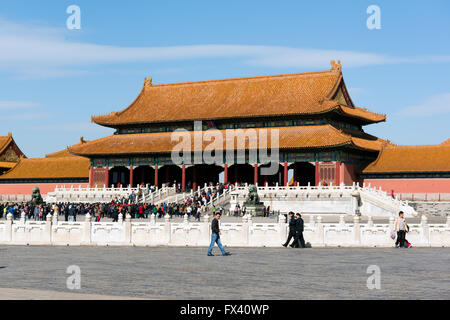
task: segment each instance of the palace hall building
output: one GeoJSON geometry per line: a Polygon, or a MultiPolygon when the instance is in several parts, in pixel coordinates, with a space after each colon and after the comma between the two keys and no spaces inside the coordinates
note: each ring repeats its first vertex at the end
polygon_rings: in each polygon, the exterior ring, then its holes
{"type": "Polygon", "coordinates": [[[377,187],[381,187],[383,191],[391,192],[392,189],[395,193],[450,193],[450,138],[442,143],[437,145],[421,145],[401,146],[390,144],[386,144],[380,152],[376,160],[365,168],[360,176],[365,182],[377,187]]]}
{"type": "Polygon", "coordinates": [[[218,181],[221,174],[224,183],[257,183],[261,185],[288,185],[288,175],[292,176],[291,183],[302,185],[333,184],[350,184],[354,181],[362,181],[359,173],[377,158],[380,151],[388,142],[364,132],[364,126],[385,121],[387,116],[372,112],[354,105],[348,92],[342,75],[340,62],[331,61],[331,70],[312,72],[168,84],[152,84],[152,78],[145,79],[143,87],[136,99],[125,109],[105,115],[91,117],[95,124],[116,129],[114,134],[100,139],[75,145],[67,149],[72,155],[90,158],[89,185],[96,186],[152,184],[157,185],[178,183],[184,189],[218,181]],[[189,138],[190,159],[214,146],[215,162],[199,161],[173,162],[172,152],[180,142],[173,138],[174,131],[183,129],[189,138]],[[272,147],[278,147],[277,171],[270,175],[262,174],[262,169],[270,165],[264,157],[254,156],[254,151],[267,145],[269,155],[272,147]],[[195,137],[205,135],[211,129],[222,135],[223,139],[202,139],[200,144],[194,143],[195,137]],[[243,144],[232,140],[227,135],[231,130],[239,137],[245,136],[243,144]],[[273,145],[271,137],[275,129],[278,135],[278,145],[273,145]],[[194,121],[201,121],[201,126],[195,125],[194,121]],[[263,132],[267,132],[267,139],[263,139],[263,132]]]}
{"type": "Polygon", "coordinates": [[[346,88],[339,62],[331,61],[331,70],[312,72],[168,84],[152,84],[152,78],[145,79],[142,90],[130,106],[118,112],[92,117],[92,121],[99,125],[115,129],[114,134],[97,140],[87,141],[81,138],[79,143],[41,158],[26,158],[14,141],[11,134],[0,138],[0,194],[29,194],[36,185],[43,194],[53,191],[56,186],[96,186],[177,185],[185,190],[213,182],[245,183],[263,185],[301,185],[369,183],[388,192],[403,193],[450,193],[450,139],[438,145],[400,146],[366,133],[364,126],[385,121],[386,116],[355,106],[346,88]],[[267,175],[268,166],[274,169],[267,175]]]}
{"type": "MultiPolygon", "coordinates": [[[[70,185],[88,187],[90,162],[88,158],[76,156],[64,149],[63,150],[48,154],[43,158],[27,158],[21,153],[16,158],[10,150],[10,156],[9,160],[16,160],[10,163],[9,168],[4,171],[0,176],[0,194],[5,194],[12,195],[23,194],[30,195],[34,187],[39,187],[41,193],[44,194],[54,191],[56,186],[66,185],[70,187],[70,185]]],[[[10,147],[15,153],[20,151],[14,142],[10,147]]],[[[75,145],[86,143],[82,137],[79,143],[75,145]]]]}

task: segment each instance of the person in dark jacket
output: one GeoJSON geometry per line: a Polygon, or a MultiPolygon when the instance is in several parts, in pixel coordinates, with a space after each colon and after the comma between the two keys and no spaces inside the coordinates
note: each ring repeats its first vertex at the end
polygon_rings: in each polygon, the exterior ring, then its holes
{"type": "Polygon", "coordinates": [[[300,213],[296,213],[295,217],[296,227],[295,229],[296,233],[294,239],[293,247],[296,248],[300,248],[298,247],[304,248],[306,247],[305,244],[303,236],[304,226],[304,222],[302,218],[300,213]]]}
{"type": "Polygon", "coordinates": [[[74,222],[75,221],[76,221],[75,215],[76,217],[76,209],[74,205],[69,205],[69,215],[70,221],[74,222]]]}
{"type": "MultiPolygon", "coordinates": [[[[283,245],[285,248],[289,244],[293,237],[295,237],[296,233],[296,222],[294,216],[294,214],[291,210],[288,215],[289,230],[289,234],[288,237],[286,241],[283,245]]],[[[290,246],[293,247],[293,245],[290,246]]]]}
{"type": "Polygon", "coordinates": [[[211,238],[211,242],[208,251],[208,256],[214,256],[212,253],[213,247],[216,242],[223,256],[228,256],[232,254],[228,252],[226,252],[221,243],[220,238],[221,233],[219,227],[219,220],[221,216],[220,212],[217,212],[211,224],[211,231],[212,233],[211,238]]]}
{"type": "Polygon", "coordinates": [[[113,222],[118,222],[119,214],[119,212],[117,206],[113,206],[111,209],[113,220],[113,222]]]}
{"type": "Polygon", "coordinates": [[[69,219],[69,210],[68,206],[70,205],[66,204],[64,208],[64,211],[65,221],[68,221],[69,219]]]}

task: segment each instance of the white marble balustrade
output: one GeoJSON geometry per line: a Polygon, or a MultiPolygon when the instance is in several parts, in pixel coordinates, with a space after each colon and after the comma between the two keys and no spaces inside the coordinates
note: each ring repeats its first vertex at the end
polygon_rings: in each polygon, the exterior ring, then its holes
{"type": "MultiPolygon", "coordinates": [[[[204,216],[202,222],[190,222],[186,215],[183,222],[174,223],[167,215],[162,222],[156,222],[155,216],[151,217],[150,222],[133,221],[129,215],[124,220],[121,215],[118,222],[92,222],[89,215],[83,217],[85,221],[70,222],[60,221],[50,215],[43,222],[26,221],[24,216],[19,220],[14,221],[9,213],[6,220],[0,220],[0,245],[54,245],[149,246],[208,246],[210,239],[210,216],[204,216]]],[[[322,216],[310,216],[310,221],[305,221],[304,239],[314,247],[393,247],[394,241],[389,237],[395,221],[391,217],[388,224],[374,224],[370,216],[367,223],[362,224],[359,217],[355,216],[352,223],[346,223],[343,214],[336,223],[322,223],[322,216]]],[[[278,222],[266,223],[254,223],[251,216],[245,215],[240,222],[232,223],[221,223],[222,241],[226,246],[257,247],[280,247],[287,237],[288,231],[285,215],[278,216],[278,222]]],[[[450,216],[445,224],[428,224],[426,216],[422,216],[421,223],[410,225],[410,231],[406,237],[414,246],[425,247],[450,247],[450,216]]]]}

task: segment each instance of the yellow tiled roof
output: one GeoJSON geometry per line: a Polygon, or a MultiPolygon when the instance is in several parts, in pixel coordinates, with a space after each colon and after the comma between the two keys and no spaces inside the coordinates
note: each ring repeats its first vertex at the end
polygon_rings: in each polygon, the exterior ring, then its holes
{"type": "MultiPolygon", "coordinates": [[[[57,178],[88,178],[89,174],[90,160],[87,158],[73,155],[65,149],[54,153],[47,154],[45,158],[29,158],[31,159],[22,158],[12,166],[10,170],[1,175],[0,174],[0,179],[4,180],[13,179],[34,179],[57,178]]],[[[81,138],[80,142],[75,145],[76,147],[86,142],[81,138]]]]}
{"type": "Polygon", "coordinates": [[[12,140],[12,137],[10,136],[0,136],[0,153],[3,152],[3,151],[9,144],[12,140]]]}
{"type": "MultiPolygon", "coordinates": [[[[68,150],[67,148],[56,152],[50,153],[45,155],[46,158],[52,158],[69,157],[73,157],[76,155],[71,154],[68,150]]],[[[71,147],[82,145],[82,144],[88,142],[81,137],[79,142],[76,144],[71,147]]]]}
{"type": "Polygon", "coordinates": [[[22,158],[11,170],[0,176],[0,180],[11,179],[29,179],[59,178],[85,178],[89,177],[89,169],[90,163],[89,159],[81,157],[63,157],[59,158],[34,158],[26,159],[22,158]]]}
{"type": "Polygon", "coordinates": [[[1,161],[0,164],[0,168],[11,168],[15,166],[17,164],[14,162],[7,162],[1,161]]]}
{"type": "MultiPolygon", "coordinates": [[[[283,127],[271,128],[267,128],[267,136],[268,148],[270,148],[271,134],[272,130],[278,130],[279,134],[279,149],[319,148],[345,145],[350,145],[354,147],[372,151],[377,151],[380,149],[378,140],[376,138],[371,141],[367,139],[359,138],[354,138],[350,135],[329,125],[319,125],[317,126],[283,127]]],[[[113,135],[89,142],[81,145],[70,147],[69,152],[77,155],[84,156],[126,154],[171,153],[180,140],[176,140],[172,141],[172,132],[159,133],[129,134],[113,135]]],[[[231,139],[226,130],[218,130],[223,138],[221,150],[227,150],[227,137],[231,139]]],[[[265,129],[237,129],[233,131],[242,137],[246,132],[250,132],[254,131],[259,136],[260,131],[265,129]]],[[[195,151],[199,149],[194,146],[194,136],[199,132],[191,131],[186,131],[190,138],[191,142],[191,150],[195,151]]],[[[211,142],[203,139],[203,151],[211,142]]],[[[253,148],[246,139],[245,149],[253,148]]],[[[237,149],[237,144],[235,141],[233,149],[237,149]]],[[[220,151],[220,143],[218,148],[220,151]]]]}
{"type": "Polygon", "coordinates": [[[389,173],[412,172],[450,172],[450,144],[446,143],[436,145],[427,145],[405,146],[390,145],[388,144],[382,149],[377,159],[364,169],[362,173],[389,173]]]}
{"type": "Polygon", "coordinates": [[[302,115],[322,113],[336,110],[349,116],[363,119],[366,123],[385,121],[385,116],[372,113],[359,108],[354,109],[353,105],[342,107],[332,100],[333,96],[344,84],[340,67],[332,62],[332,69],[327,71],[275,75],[217,80],[153,85],[150,79],[146,79],[142,91],[129,107],[121,111],[99,116],[93,116],[92,121],[98,124],[106,126],[113,126],[129,124],[221,119],[286,115],[302,115]]]}

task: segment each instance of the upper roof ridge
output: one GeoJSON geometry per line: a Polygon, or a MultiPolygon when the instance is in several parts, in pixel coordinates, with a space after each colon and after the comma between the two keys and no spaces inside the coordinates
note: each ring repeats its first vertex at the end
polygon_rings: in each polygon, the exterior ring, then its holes
{"type": "Polygon", "coordinates": [[[403,149],[411,149],[430,148],[440,148],[445,147],[443,148],[449,147],[450,149],[450,144],[441,143],[439,144],[419,145],[401,145],[393,144],[389,144],[386,146],[390,148],[403,149]]]}
{"type": "MultiPolygon", "coordinates": [[[[247,77],[225,78],[221,79],[205,80],[195,81],[179,82],[160,84],[151,84],[151,87],[178,86],[181,85],[189,85],[214,83],[229,82],[237,81],[256,80],[260,80],[276,78],[286,78],[300,76],[316,75],[321,74],[325,74],[329,73],[333,71],[333,70],[314,71],[298,73],[292,73],[271,75],[251,76],[247,77]]],[[[148,82],[147,78],[145,78],[145,84],[148,82]]],[[[149,87],[148,85],[144,87],[149,87]]]]}
{"type": "MultiPolygon", "coordinates": [[[[293,73],[198,81],[161,84],[152,84],[152,78],[145,78],[141,91],[129,106],[121,110],[102,115],[91,116],[91,121],[104,126],[111,127],[149,123],[163,123],[179,121],[208,120],[282,116],[321,114],[327,112],[333,112],[337,107],[335,100],[324,103],[326,99],[330,100],[340,87],[346,100],[348,108],[354,109],[353,103],[345,87],[342,74],[340,60],[337,64],[332,60],[331,69],[323,71],[316,71],[300,73],[293,73]]],[[[385,121],[385,117],[358,109],[354,111],[345,112],[346,115],[357,119],[363,124],[367,124],[385,121]]]]}

